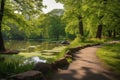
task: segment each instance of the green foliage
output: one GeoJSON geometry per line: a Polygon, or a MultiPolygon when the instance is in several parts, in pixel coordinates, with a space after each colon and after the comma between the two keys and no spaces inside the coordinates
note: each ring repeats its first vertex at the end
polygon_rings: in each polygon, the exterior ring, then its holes
{"type": "MultiPolygon", "coordinates": [[[[65,25],[64,21],[61,20],[61,18],[63,14],[64,11],[61,9],[55,9],[50,12],[42,16],[43,19],[41,20],[42,22],[42,23],[38,25],[41,30],[41,33],[40,33],[43,37],[44,38],[48,38],[52,40],[56,40],[60,39],[60,38],[65,36],[66,35],[65,32],[65,25]]],[[[39,18],[41,19],[41,17],[39,18]]]]}
{"type": "Polygon", "coordinates": [[[100,39],[94,38],[90,38],[90,40],[89,38],[87,42],[91,42],[92,44],[92,42],[98,44],[96,43],[101,43],[99,44],[106,42],[106,39],[100,39]]]}
{"type": "Polygon", "coordinates": [[[118,72],[116,73],[120,74],[120,66],[119,68],[120,64],[119,65],[120,61],[120,50],[119,52],[120,47],[120,43],[116,43],[114,44],[110,44],[106,45],[98,50],[97,53],[98,58],[99,57],[106,67],[107,67],[114,72],[118,72]]]}
{"type": "Polygon", "coordinates": [[[33,63],[24,63],[25,59],[26,60],[23,56],[13,55],[0,55],[0,60],[1,58],[0,65],[0,75],[5,76],[6,76],[18,73],[30,70],[33,68],[33,63]]]}
{"type": "Polygon", "coordinates": [[[56,61],[57,60],[63,57],[65,54],[69,49],[69,47],[66,47],[62,50],[61,51],[56,57],[56,61]]]}
{"type": "Polygon", "coordinates": [[[83,36],[80,36],[82,42],[85,42],[89,37],[89,31],[87,30],[85,31],[83,36]]]}
{"type": "MultiPolygon", "coordinates": [[[[109,37],[107,36],[109,35],[107,35],[109,30],[112,30],[112,34],[114,34],[115,31],[115,35],[112,35],[113,36],[120,36],[119,33],[119,29],[120,29],[118,21],[119,23],[120,21],[120,16],[119,14],[120,8],[119,6],[120,4],[118,0],[113,1],[109,0],[104,1],[104,0],[95,1],[93,0],[89,1],[91,0],[83,0],[85,1],[81,0],[82,1],[75,0],[77,1],[71,0],[67,1],[63,0],[57,0],[55,1],[60,2],[64,4],[65,12],[63,18],[67,23],[66,30],[66,32],[72,34],[77,35],[79,31],[78,24],[79,24],[79,20],[78,18],[79,16],[83,18],[82,20],[83,22],[84,32],[89,29],[90,37],[95,37],[97,30],[98,25],[101,24],[102,24],[103,28],[103,32],[102,32],[103,34],[101,35],[109,37]]],[[[84,40],[86,38],[83,36],[83,38],[80,38],[84,40]]]]}
{"type": "Polygon", "coordinates": [[[74,21],[69,22],[69,23],[66,27],[65,29],[66,33],[72,34],[75,35],[78,33],[79,33],[78,26],[78,20],[76,19],[72,20],[74,21]]]}
{"type": "Polygon", "coordinates": [[[35,16],[36,15],[40,14],[41,12],[42,7],[44,7],[42,3],[42,0],[31,0],[33,1],[25,0],[26,1],[22,0],[10,0],[11,4],[15,4],[14,5],[13,9],[19,12],[22,12],[24,14],[32,15],[30,18],[35,16]]]}
{"type": "Polygon", "coordinates": [[[5,4],[4,17],[2,22],[3,30],[5,38],[16,39],[16,38],[19,39],[25,39],[27,38],[32,34],[36,35],[36,33],[38,37],[38,33],[39,34],[41,30],[39,29],[38,28],[35,24],[37,24],[33,21],[36,21],[36,18],[41,15],[41,8],[43,7],[42,2],[42,0],[34,0],[30,1],[28,0],[24,1],[12,0],[6,0],[5,4]]]}
{"type": "Polygon", "coordinates": [[[65,38],[66,36],[71,38],[72,37],[67,35],[69,34],[75,36],[79,34],[79,22],[82,21],[83,23],[84,31],[85,35],[80,38],[84,41],[86,38],[90,37],[95,37],[98,25],[101,24],[103,25],[103,34],[104,36],[108,36],[108,31],[111,30],[112,30],[112,35],[115,29],[115,32],[118,37],[120,34],[119,35],[120,26],[119,28],[120,17],[119,13],[120,9],[118,0],[113,1],[109,0],[106,2],[102,0],[96,1],[90,0],[92,1],[86,0],[82,1],[77,1],[71,0],[67,1],[61,0],[55,0],[58,2],[62,2],[60,3],[64,4],[64,10],[58,9],[53,10],[50,12],[46,14],[44,14],[41,12],[41,8],[45,6],[42,4],[42,0],[31,0],[33,1],[25,0],[27,1],[20,0],[22,1],[16,0],[6,0],[4,15],[3,24],[2,22],[3,30],[3,34],[5,38],[15,39],[20,37],[21,39],[32,38],[36,39],[45,38],[49,38],[53,40],[57,40],[61,38],[65,38]],[[85,37],[88,31],[89,29],[89,33],[88,37],[85,37]],[[82,20],[79,20],[79,17],[82,17],[82,20]],[[100,18],[101,16],[101,20],[100,18]]]}
{"type": "Polygon", "coordinates": [[[7,0],[5,6],[4,17],[2,25],[3,27],[3,32],[4,38],[13,39],[19,38],[22,39],[26,39],[30,38],[35,39],[48,38],[52,40],[56,40],[66,38],[66,36],[69,38],[73,38],[79,34],[79,22],[82,21],[84,30],[84,36],[79,36],[83,42],[84,41],[90,37],[95,37],[98,25],[101,24],[103,25],[103,36],[108,36],[108,31],[111,30],[112,32],[112,37],[115,29],[115,32],[118,37],[120,35],[119,32],[120,28],[119,26],[120,18],[119,11],[120,9],[118,0],[115,1],[107,0],[107,2],[102,1],[104,0],[95,1],[91,0],[92,1],[86,0],[82,1],[75,1],[71,0],[67,1],[61,0],[55,0],[64,4],[64,10],[60,9],[56,9],[46,14],[44,14],[41,12],[41,8],[44,7],[42,3],[42,0],[31,0],[33,1],[25,0],[27,1],[20,0],[22,1],[16,0],[7,0]],[[79,19],[79,17],[82,17],[82,19],[79,19]],[[101,16],[101,20],[100,18],[101,16]]]}
{"type": "Polygon", "coordinates": [[[80,37],[76,37],[71,43],[70,45],[76,47],[74,46],[79,46],[81,42],[81,41],[80,37]]]}

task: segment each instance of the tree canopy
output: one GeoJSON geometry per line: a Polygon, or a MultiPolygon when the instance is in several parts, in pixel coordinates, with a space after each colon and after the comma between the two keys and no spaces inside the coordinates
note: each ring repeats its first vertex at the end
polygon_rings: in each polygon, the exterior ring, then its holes
{"type": "MultiPolygon", "coordinates": [[[[78,26],[80,17],[83,25],[81,25],[84,29],[83,28],[83,32],[87,32],[86,31],[88,28],[90,32],[90,35],[94,36],[96,35],[92,35],[96,33],[97,36],[97,34],[99,35],[98,38],[100,38],[102,36],[107,36],[113,33],[117,33],[116,34],[119,32],[119,20],[120,22],[119,18],[120,14],[119,16],[120,6],[119,8],[120,3],[119,0],[113,0],[115,1],[109,0],[100,0],[96,1],[92,0],[75,0],[77,1],[72,0],[66,1],[68,0],[55,0],[64,4],[65,12],[64,16],[62,17],[67,20],[67,24],[66,31],[67,32],[74,34],[77,33],[79,29],[78,29],[80,25],[79,25],[78,26]],[[103,31],[99,31],[101,30],[97,27],[100,27],[100,26],[104,27],[100,29],[103,31]],[[112,32],[112,33],[108,33],[108,32],[112,32]]],[[[115,34],[114,35],[115,37],[115,34]]]]}
{"type": "MultiPolygon", "coordinates": [[[[94,37],[98,38],[107,37],[119,37],[120,35],[119,30],[120,32],[120,16],[119,11],[120,13],[120,6],[119,8],[120,3],[119,0],[97,0],[99,1],[91,0],[56,0],[56,2],[60,2],[60,3],[64,4],[64,10],[60,9],[55,9],[48,13],[43,13],[42,8],[46,6],[42,4],[42,0],[0,0],[1,4],[0,3],[1,8],[0,17],[1,27],[3,28],[0,28],[2,30],[4,39],[23,39],[21,40],[28,39],[47,39],[56,40],[68,38],[69,39],[77,37],[79,37],[81,40],[89,37],[90,38],[94,38],[94,37]]],[[[2,46],[3,41],[1,35],[1,43],[0,43],[2,46]]]]}

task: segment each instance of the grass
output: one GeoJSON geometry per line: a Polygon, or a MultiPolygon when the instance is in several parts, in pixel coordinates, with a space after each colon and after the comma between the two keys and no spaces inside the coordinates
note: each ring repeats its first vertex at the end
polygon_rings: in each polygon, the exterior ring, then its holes
{"type": "Polygon", "coordinates": [[[39,56],[40,58],[41,54],[36,52],[33,53],[21,52],[17,55],[22,56],[26,58],[32,57],[35,56],[39,56]]]}
{"type": "Polygon", "coordinates": [[[23,56],[17,55],[0,55],[0,60],[1,58],[0,65],[0,76],[7,76],[18,73],[30,70],[33,68],[33,63],[24,64],[25,59],[26,60],[23,56]]]}
{"type": "MultiPolygon", "coordinates": [[[[47,63],[51,63],[59,59],[65,55],[66,51],[70,49],[71,48],[78,47],[76,46],[81,46],[89,44],[101,43],[103,41],[97,40],[98,41],[94,40],[90,40],[82,42],[79,38],[77,38],[72,42],[71,43],[71,44],[67,46],[64,46],[56,47],[51,50],[45,50],[42,52],[43,51],[39,52],[41,51],[37,52],[20,52],[19,54],[15,55],[0,55],[0,59],[3,59],[1,58],[5,57],[5,60],[1,61],[0,62],[0,76],[1,74],[4,75],[9,75],[22,72],[29,70],[31,70],[33,67],[34,63],[27,64],[25,65],[20,65],[23,64],[24,60],[28,58],[36,56],[41,58],[39,59],[47,60],[47,63]]],[[[68,62],[71,62],[71,59],[68,59],[68,62]]]]}
{"type": "Polygon", "coordinates": [[[0,54],[0,78],[3,77],[9,76],[15,74],[27,71],[33,69],[33,66],[36,64],[33,62],[31,62],[31,57],[36,57],[36,56],[43,60],[47,60],[47,63],[51,63],[57,60],[61,57],[62,57],[63,53],[61,56],[61,52],[67,47],[63,46],[58,46],[60,47],[56,47],[51,50],[45,50],[42,52],[38,51],[40,52],[20,52],[19,54],[9,55],[4,55],[0,54]],[[29,62],[27,64],[23,62],[27,61],[26,60],[28,61],[29,59],[29,62]]]}
{"type": "Polygon", "coordinates": [[[120,43],[116,43],[114,44],[110,44],[106,45],[98,50],[97,53],[97,55],[107,68],[108,68],[114,72],[120,75],[120,43]]]}
{"type": "Polygon", "coordinates": [[[70,48],[79,47],[77,46],[82,46],[90,44],[94,44],[103,43],[106,41],[103,39],[98,39],[94,38],[85,40],[86,41],[81,41],[81,39],[79,38],[75,38],[75,41],[74,39],[68,47],[70,48]]]}
{"type": "Polygon", "coordinates": [[[61,46],[59,47],[54,48],[51,50],[45,50],[47,51],[43,53],[39,52],[20,52],[19,54],[9,55],[4,55],[0,54],[0,75],[5,76],[18,73],[30,70],[33,68],[34,64],[34,62],[25,64],[23,63],[27,60],[31,60],[31,57],[36,57],[36,56],[43,60],[47,60],[47,63],[51,63],[58,59],[58,57],[60,54],[59,52],[63,50],[64,50],[65,46],[61,46]]]}

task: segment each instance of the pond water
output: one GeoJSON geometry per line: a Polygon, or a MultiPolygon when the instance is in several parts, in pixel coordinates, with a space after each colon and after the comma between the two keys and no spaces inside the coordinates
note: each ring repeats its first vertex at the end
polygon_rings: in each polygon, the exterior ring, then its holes
{"type": "Polygon", "coordinates": [[[28,59],[25,60],[24,63],[25,64],[32,62],[36,63],[40,62],[45,63],[48,61],[46,60],[40,59],[39,57],[35,56],[33,57],[32,57],[28,59]]]}
{"type": "Polygon", "coordinates": [[[42,50],[49,50],[54,48],[55,47],[59,46],[60,44],[53,42],[48,42],[34,41],[22,41],[12,40],[8,40],[10,41],[5,41],[5,45],[6,49],[17,50],[22,50],[20,51],[25,50],[26,50],[30,48],[31,49],[32,48],[36,48],[37,46],[37,50],[41,51],[42,50]]]}
{"type": "MultiPolygon", "coordinates": [[[[0,75],[4,74],[6,75],[10,74],[9,75],[14,73],[18,73],[26,71],[31,70],[35,64],[36,63],[41,62],[46,63],[49,61],[42,58],[39,56],[40,57],[36,56],[30,57],[27,58],[20,55],[0,55],[0,75]]],[[[57,47],[61,45],[60,44],[53,42],[48,42],[32,41],[15,41],[11,40],[13,41],[5,41],[5,45],[6,49],[16,50],[29,49],[30,47],[32,48],[36,48],[36,46],[38,51],[45,50],[49,50],[55,48],[53,47],[57,47]]]]}

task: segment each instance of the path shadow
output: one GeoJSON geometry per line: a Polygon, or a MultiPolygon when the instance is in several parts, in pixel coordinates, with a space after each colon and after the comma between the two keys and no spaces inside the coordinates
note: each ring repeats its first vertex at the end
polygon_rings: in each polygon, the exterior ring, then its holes
{"type": "Polygon", "coordinates": [[[68,65],[64,65],[63,67],[59,67],[59,69],[66,70],[68,69],[70,64],[66,64],[68,65]]]}
{"type": "Polygon", "coordinates": [[[78,60],[78,57],[80,61],[83,61],[89,63],[95,64],[99,64],[99,63],[92,61],[87,60],[82,58],[82,57],[76,55],[73,61],[78,60]]]}
{"type": "MultiPolygon", "coordinates": [[[[57,80],[114,80],[104,75],[105,73],[103,72],[99,73],[95,73],[90,69],[92,68],[84,67],[80,68],[82,69],[77,70],[70,70],[70,72],[66,73],[59,73],[57,77],[57,74],[54,79],[51,79],[54,80],[56,79],[57,80]],[[78,77],[77,73],[78,75],[78,71],[80,70],[83,70],[85,75],[79,75],[78,77]],[[77,77],[75,77],[76,75],[77,75],[77,77]]],[[[81,72],[81,74],[82,74],[82,73],[81,72]]],[[[108,73],[106,73],[106,74],[107,74],[108,73]]]]}
{"type": "Polygon", "coordinates": [[[74,79],[74,75],[76,75],[78,73],[74,70],[70,70],[70,72],[68,73],[61,73],[60,75],[60,73],[54,77],[55,78],[51,80],[80,80],[75,78],[74,79]]]}
{"type": "Polygon", "coordinates": [[[113,80],[109,77],[105,76],[106,74],[103,73],[105,72],[98,73],[94,73],[91,69],[91,68],[86,67],[82,67],[82,68],[85,72],[85,76],[84,76],[79,80],[113,80]]]}
{"type": "MultiPolygon", "coordinates": [[[[51,80],[120,80],[120,79],[112,79],[113,75],[108,72],[103,70],[101,71],[98,69],[99,70],[91,68],[89,66],[81,67],[84,66],[84,64],[80,64],[83,65],[79,67],[79,65],[77,68],[75,66],[75,69],[73,67],[72,71],[71,69],[65,70],[60,70],[60,72],[56,73],[53,79],[51,80]]],[[[89,63],[94,64],[100,64],[95,61],[94,63],[94,61],[90,61],[81,57],[81,56],[75,54],[75,60],[74,61],[78,60],[89,63]]],[[[93,46],[94,49],[94,47],[97,48],[95,47],[99,48],[102,46],[93,46]]],[[[80,50],[79,53],[81,54],[80,50]]],[[[75,65],[76,66],[78,65],[75,65]]]]}
{"type": "Polygon", "coordinates": [[[100,64],[99,63],[87,60],[81,58],[80,61],[84,61],[88,63],[96,64],[100,64]]]}
{"type": "Polygon", "coordinates": [[[81,57],[77,55],[76,54],[73,61],[80,59],[78,60],[83,61],[89,63],[95,64],[99,64],[99,63],[92,61],[85,59],[84,59],[81,57]]]}

